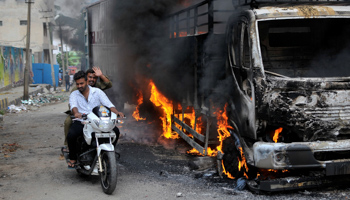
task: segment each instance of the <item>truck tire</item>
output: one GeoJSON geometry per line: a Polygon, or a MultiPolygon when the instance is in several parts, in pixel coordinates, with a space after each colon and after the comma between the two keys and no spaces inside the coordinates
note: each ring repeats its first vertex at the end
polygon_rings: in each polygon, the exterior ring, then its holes
{"type": "Polygon", "coordinates": [[[102,170],[103,170],[100,174],[101,185],[103,190],[106,194],[112,194],[114,191],[116,187],[117,181],[117,165],[116,161],[115,154],[114,152],[109,152],[103,151],[101,154],[101,158],[102,170]]]}
{"type": "Polygon", "coordinates": [[[239,160],[237,159],[241,159],[240,153],[239,152],[236,147],[232,137],[230,136],[223,141],[223,145],[222,149],[224,154],[223,159],[223,167],[225,168],[226,172],[228,172],[236,179],[237,179],[243,176],[244,169],[242,168],[241,168],[240,172],[238,167],[239,165],[239,160]]]}

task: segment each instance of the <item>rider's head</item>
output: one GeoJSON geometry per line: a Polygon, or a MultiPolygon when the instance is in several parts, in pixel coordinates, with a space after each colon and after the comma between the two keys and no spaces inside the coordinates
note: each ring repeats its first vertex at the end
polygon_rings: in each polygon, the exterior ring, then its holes
{"type": "Polygon", "coordinates": [[[85,91],[88,86],[87,83],[87,79],[86,75],[84,71],[78,71],[74,76],[74,80],[76,83],[77,88],[81,93],[85,91]]]}
{"type": "Polygon", "coordinates": [[[92,69],[88,69],[86,72],[87,77],[87,81],[90,86],[94,87],[96,83],[98,78],[95,74],[94,70],[92,69]]]}

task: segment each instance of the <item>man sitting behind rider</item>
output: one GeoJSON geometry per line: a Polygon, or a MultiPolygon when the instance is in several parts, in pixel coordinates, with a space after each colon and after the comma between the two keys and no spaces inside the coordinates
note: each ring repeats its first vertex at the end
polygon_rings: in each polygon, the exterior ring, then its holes
{"type": "MultiPolygon", "coordinates": [[[[100,89],[88,85],[87,81],[87,77],[84,71],[78,71],[74,76],[74,81],[76,82],[77,90],[71,93],[69,99],[69,103],[73,114],[75,118],[82,118],[82,114],[87,114],[91,112],[94,107],[98,106],[103,105],[109,108],[113,113],[118,114],[122,117],[124,117],[124,114],[118,111],[108,98],[106,94],[100,89]]],[[[83,129],[84,125],[80,121],[76,120],[72,124],[69,130],[67,137],[68,146],[70,151],[69,156],[70,162],[68,163],[70,167],[75,167],[77,156],[76,141],[78,137],[83,135],[83,129]]],[[[116,140],[114,143],[116,144],[120,134],[119,130],[116,126],[113,130],[116,134],[116,140]]]]}
{"type": "MultiPolygon", "coordinates": [[[[104,75],[99,67],[94,67],[91,69],[86,70],[87,82],[90,86],[100,88],[98,89],[104,90],[108,89],[112,87],[112,82],[104,75]],[[97,79],[100,78],[100,82],[97,82],[97,79]]],[[[65,135],[64,146],[65,146],[67,146],[67,135],[72,122],[69,111],[65,112],[68,114],[67,118],[65,119],[64,126],[64,131],[65,135]]],[[[76,90],[77,90],[77,86],[75,86],[72,90],[72,92],[76,90]]],[[[67,152],[68,152],[68,149],[67,149],[64,147],[63,146],[63,150],[67,152]]]]}
{"type": "Polygon", "coordinates": [[[93,67],[92,69],[88,69],[86,72],[87,76],[87,81],[90,86],[100,88],[101,90],[105,90],[110,88],[112,87],[112,83],[102,72],[99,67],[93,67]],[[97,79],[100,78],[100,82],[97,82],[97,79]]]}

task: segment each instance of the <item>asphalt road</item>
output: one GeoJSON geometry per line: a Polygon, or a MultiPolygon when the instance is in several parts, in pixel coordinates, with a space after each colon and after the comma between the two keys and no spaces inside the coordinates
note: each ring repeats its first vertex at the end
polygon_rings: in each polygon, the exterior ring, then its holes
{"type": "Polygon", "coordinates": [[[19,113],[10,113],[5,115],[4,120],[0,125],[0,199],[11,199],[15,200],[28,199],[117,199],[194,199],[202,200],[211,199],[317,199],[349,199],[350,191],[347,187],[341,189],[337,188],[328,188],[267,194],[257,194],[247,190],[239,191],[234,189],[236,180],[220,179],[212,168],[204,171],[191,170],[189,164],[193,158],[184,152],[189,148],[184,142],[160,139],[157,132],[152,125],[144,122],[137,122],[130,118],[125,119],[125,123],[119,126],[122,133],[117,148],[121,155],[118,165],[118,181],[116,190],[111,196],[103,193],[97,176],[81,177],[73,170],[67,169],[67,165],[60,155],[60,149],[63,144],[63,123],[66,116],[63,112],[67,109],[67,101],[55,104],[31,108],[27,111],[19,113]]]}

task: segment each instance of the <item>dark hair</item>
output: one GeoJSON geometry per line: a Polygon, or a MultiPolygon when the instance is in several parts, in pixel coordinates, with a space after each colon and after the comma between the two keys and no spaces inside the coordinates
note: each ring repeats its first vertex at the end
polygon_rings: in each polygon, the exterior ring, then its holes
{"type": "Polygon", "coordinates": [[[86,75],[89,73],[93,73],[94,75],[95,71],[91,68],[86,71],[86,75]]]}
{"type": "Polygon", "coordinates": [[[78,71],[78,72],[74,74],[74,81],[79,80],[77,79],[85,78],[85,80],[87,80],[86,73],[85,72],[81,70],[82,71],[78,71]]]}

